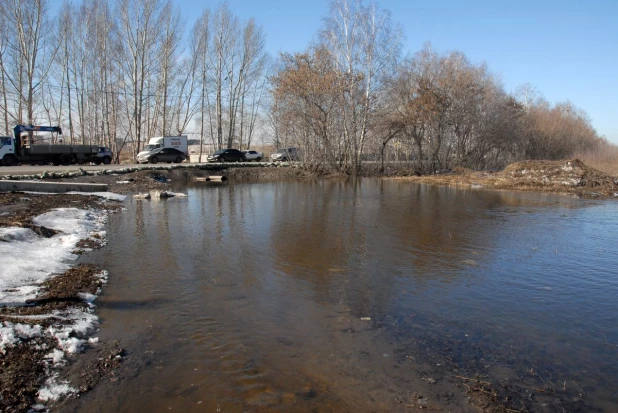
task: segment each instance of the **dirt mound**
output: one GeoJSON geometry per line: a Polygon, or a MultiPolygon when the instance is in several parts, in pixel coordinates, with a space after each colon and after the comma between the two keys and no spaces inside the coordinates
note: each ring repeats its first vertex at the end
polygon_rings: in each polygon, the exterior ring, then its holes
{"type": "Polygon", "coordinates": [[[524,161],[511,164],[501,173],[500,177],[510,182],[514,186],[524,190],[526,186],[540,187],[544,190],[572,192],[584,195],[613,196],[618,190],[618,179],[588,166],[578,159],[564,161],[524,161]]]}
{"type": "Polygon", "coordinates": [[[570,194],[586,198],[598,198],[603,197],[618,198],[618,179],[586,165],[578,159],[563,161],[526,161],[516,162],[508,166],[502,172],[474,171],[463,168],[455,168],[448,173],[423,176],[412,176],[398,179],[405,179],[409,181],[478,189],[483,188],[492,189],[551,192],[565,194],[570,194]]]}

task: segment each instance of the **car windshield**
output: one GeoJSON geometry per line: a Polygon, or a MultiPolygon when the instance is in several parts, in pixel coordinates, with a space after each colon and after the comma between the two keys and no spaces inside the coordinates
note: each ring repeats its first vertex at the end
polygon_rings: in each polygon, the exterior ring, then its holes
{"type": "Polygon", "coordinates": [[[275,153],[281,153],[279,154],[285,153],[288,151],[285,149],[280,149],[275,153]]]}
{"type": "Polygon", "coordinates": [[[223,149],[216,151],[214,154],[216,155],[221,154],[225,152],[225,149],[223,149]]]}

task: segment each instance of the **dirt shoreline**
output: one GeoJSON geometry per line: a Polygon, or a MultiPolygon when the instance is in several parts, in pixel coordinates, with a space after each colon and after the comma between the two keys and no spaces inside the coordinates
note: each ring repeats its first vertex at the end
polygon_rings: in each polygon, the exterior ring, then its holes
{"type": "MultiPolygon", "coordinates": [[[[618,179],[586,166],[578,160],[556,162],[521,162],[511,165],[501,172],[479,172],[460,169],[446,173],[419,177],[400,171],[388,178],[421,183],[444,185],[476,189],[537,191],[589,198],[618,198],[618,179]]],[[[45,357],[49,350],[58,346],[50,337],[42,336],[20,342],[0,353],[0,412],[27,411],[41,402],[37,399],[37,392],[51,373],[53,367],[45,357]]],[[[0,307],[0,328],[4,322],[39,324],[46,328],[59,321],[52,318],[42,320],[23,317],[49,314],[53,311],[86,308],[89,304],[83,300],[82,293],[97,295],[102,286],[101,273],[104,269],[86,264],[80,264],[63,273],[54,276],[44,283],[41,294],[25,306],[13,307],[0,307]]],[[[32,229],[40,236],[48,238],[55,235],[56,231],[34,224],[33,218],[53,209],[67,207],[114,212],[121,208],[121,204],[106,202],[95,196],[73,195],[53,195],[14,193],[0,193],[0,227],[19,227],[32,229]]],[[[168,189],[171,182],[187,182],[215,174],[211,170],[183,169],[140,170],[121,174],[110,171],[95,175],[86,174],[53,180],[60,181],[107,183],[110,193],[131,194],[147,191],[168,189]]],[[[80,393],[87,392],[101,380],[116,381],[115,370],[122,362],[123,352],[120,342],[87,344],[83,352],[69,359],[68,373],[71,385],[80,393]]],[[[510,398],[478,378],[462,378],[459,388],[468,395],[470,404],[485,412],[514,411],[511,403],[501,402],[510,398]]],[[[230,180],[249,180],[253,181],[318,178],[314,175],[299,168],[272,168],[232,168],[215,173],[226,176],[230,180]]],[[[104,246],[104,240],[93,237],[77,245],[76,254],[104,246]]],[[[40,408],[53,408],[53,401],[40,408]]]]}

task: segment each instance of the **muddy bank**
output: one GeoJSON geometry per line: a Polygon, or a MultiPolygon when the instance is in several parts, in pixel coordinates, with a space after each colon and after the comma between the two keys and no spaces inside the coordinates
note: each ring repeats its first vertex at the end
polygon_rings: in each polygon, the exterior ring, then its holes
{"type": "MultiPolygon", "coordinates": [[[[53,379],[59,368],[66,368],[74,373],[68,375],[63,372],[63,377],[71,377],[71,385],[79,392],[89,391],[100,380],[106,378],[113,379],[115,368],[121,363],[123,352],[118,343],[101,343],[97,341],[84,341],[78,352],[68,351],[61,361],[56,361],[51,355],[66,347],[51,331],[62,329],[71,323],[81,312],[85,315],[92,312],[84,296],[98,294],[104,282],[101,276],[102,270],[93,265],[80,265],[45,281],[40,295],[23,306],[0,308],[0,325],[6,327],[18,325],[36,328],[39,333],[31,336],[23,336],[0,352],[0,386],[1,390],[0,411],[9,412],[27,411],[43,402],[47,402],[46,408],[55,402],[54,397],[45,396],[41,390],[50,385],[48,381],[53,379]]],[[[74,331],[69,333],[67,340],[74,338],[85,339],[89,335],[74,331]]],[[[63,394],[75,394],[74,390],[63,394]]],[[[51,394],[58,390],[48,389],[51,394]]]]}
{"type": "Polygon", "coordinates": [[[567,161],[525,161],[513,163],[500,172],[481,172],[458,168],[447,173],[425,176],[407,176],[406,171],[402,171],[395,175],[397,179],[404,179],[409,181],[478,189],[512,190],[545,192],[572,195],[584,198],[618,198],[618,177],[613,177],[586,165],[579,160],[575,159],[567,161]]]}

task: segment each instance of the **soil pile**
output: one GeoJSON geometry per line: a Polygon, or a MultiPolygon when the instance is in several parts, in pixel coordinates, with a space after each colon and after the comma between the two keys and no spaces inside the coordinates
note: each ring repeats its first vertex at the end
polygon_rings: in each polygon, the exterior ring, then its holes
{"type": "Polygon", "coordinates": [[[473,171],[462,168],[455,168],[452,172],[427,176],[399,178],[417,182],[467,187],[475,189],[487,188],[492,189],[533,191],[550,192],[565,194],[570,194],[585,198],[618,197],[618,177],[613,177],[586,165],[578,159],[564,161],[525,161],[513,163],[500,172],[483,172],[473,171]]]}
{"type": "Polygon", "coordinates": [[[577,159],[566,161],[531,161],[517,162],[510,165],[501,173],[503,178],[511,181],[513,185],[524,189],[528,186],[533,187],[538,187],[544,190],[573,192],[586,196],[613,196],[618,190],[618,179],[588,166],[577,159]]]}

